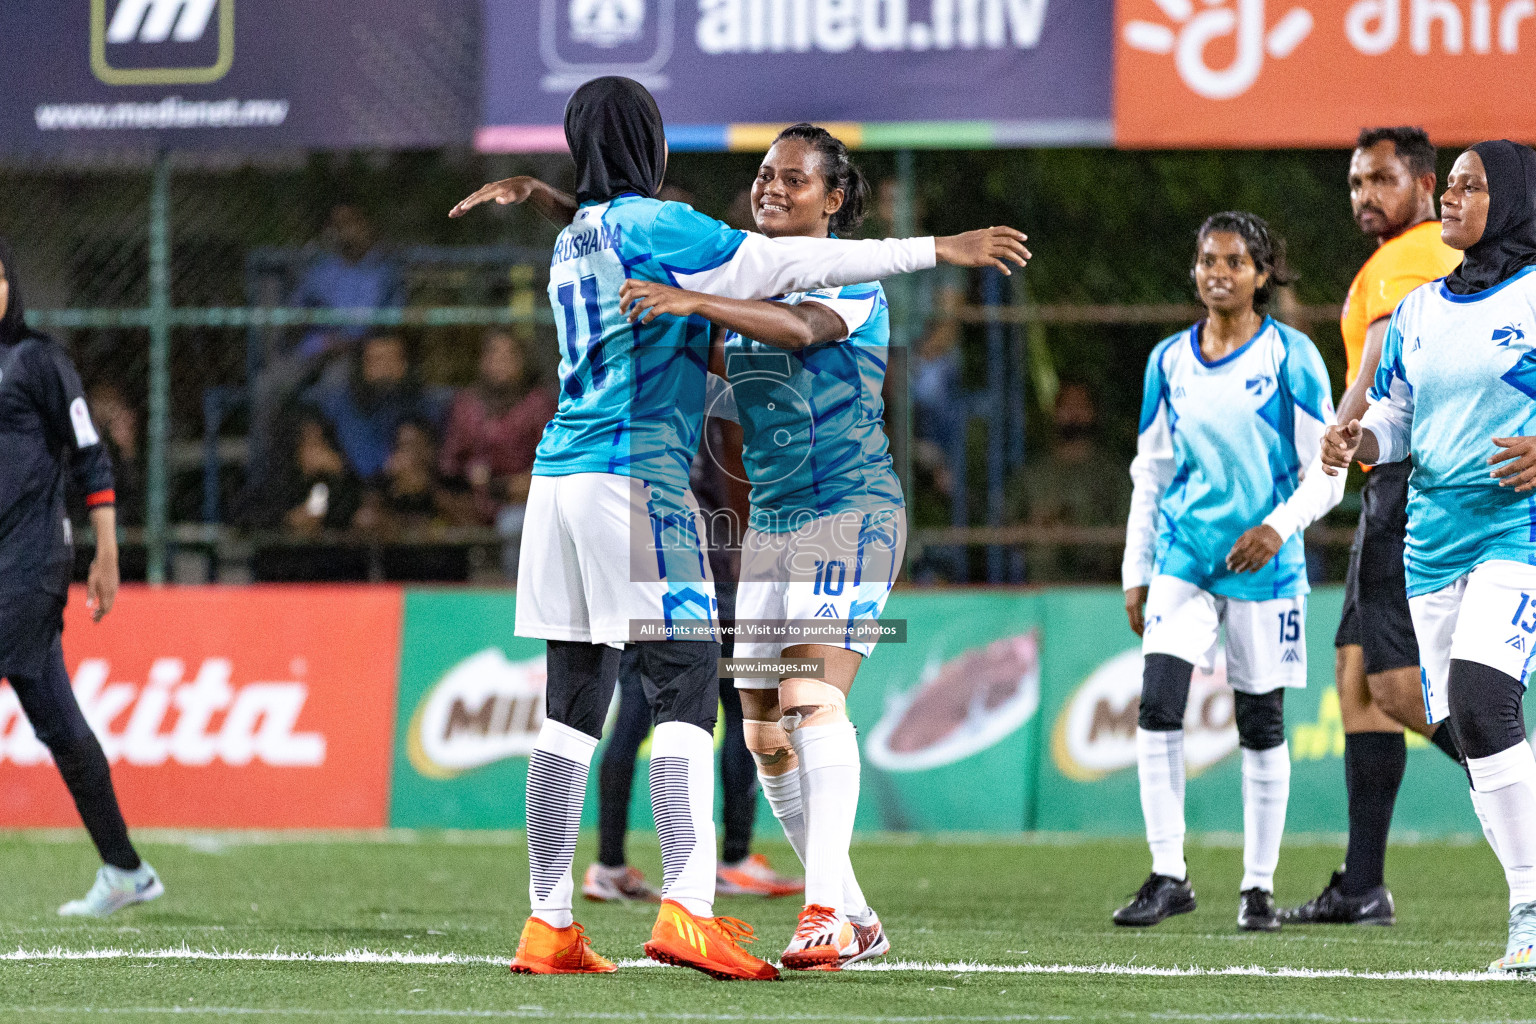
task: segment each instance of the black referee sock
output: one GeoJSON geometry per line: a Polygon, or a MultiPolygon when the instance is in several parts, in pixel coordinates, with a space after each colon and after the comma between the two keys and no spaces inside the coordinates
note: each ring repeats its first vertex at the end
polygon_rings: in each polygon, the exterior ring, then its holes
{"type": "Polygon", "coordinates": [[[1349,834],[1342,891],[1347,895],[1357,896],[1383,884],[1385,855],[1393,810],[1406,765],[1406,741],[1401,732],[1362,732],[1346,734],[1344,759],[1348,802],[1349,834]]]}

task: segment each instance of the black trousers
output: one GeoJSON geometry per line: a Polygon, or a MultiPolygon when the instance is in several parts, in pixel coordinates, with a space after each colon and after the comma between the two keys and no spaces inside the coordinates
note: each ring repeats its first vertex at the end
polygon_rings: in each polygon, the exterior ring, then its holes
{"type": "Polygon", "coordinates": [[[38,739],[49,749],[103,862],[126,870],[135,870],[141,862],[129,839],[112,783],[108,763],[74,696],[63,655],[61,634],[56,634],[38,676],[11,675],[9,681],[38,739]]]}
{"type": "MultiPolygon", "coordinates": [[[[625,650],[620,665],[618,718],[607,737],[599,769],[599,860],[608,867],[626,864],[625,840],[638,751],[652,728],[652,715],[643,691],[637,646],[625,650]]],[[[728,863],[738,861],[749,854],[756,807],[756,765],[744,742],[740,699],[732,679],[720,679],[719,694],[725,717],[724,740],[719,758],[724,806],[724,833],[720,860],[728,863]]]]}

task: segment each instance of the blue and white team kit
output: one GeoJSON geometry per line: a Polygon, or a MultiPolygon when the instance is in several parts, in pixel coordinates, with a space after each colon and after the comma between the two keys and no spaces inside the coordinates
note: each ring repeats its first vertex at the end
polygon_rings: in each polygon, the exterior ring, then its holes
{"type": "MultiPolygon", "coordinates": [[[[711,398],[709,414],[739,421],[743,429],[743,464],[752,486],[749,527],[743,540],[736,610],[736,657],[777,658],[786,647],[809,643],[839,646],[868,657],[876,642],[874,630],[902,561],[906,531],[904,502],[883,426],[883,386],[889,347],[889,310],[879,283],[789,294],[778,300],[791,304],[814,302],[832,310],[847,326],[847,338],[790,352],[729,332],[724,345],[728,383],[711,398]]],[[[777,678],[741,677],[740,688],[776,688],[777,678]]]]}
{"type": "Polygon", "coordinates": [[[1498,451],[1491,438],[1536,434],[1536,268],[1527,268],[1494,288],[1470,295],[1454,295],[1440,280],[1420,287],[1404,298],[1391,319],[1363,426],[1377,436],[1380,463],[1412,457],[1406,552],[1409,604],[1421,651],[1421,670],[1430,722],[1448,717],[1447,686],[1451,658],[1479,662],[1524,682],[1536,647],[1536,494],[1500,486],[1487,460],[1498,451]]]}
{"type": "Polygon", "coordinates": [[[754,299],[844,285],[934,266],[933,238],[846,241],[803,238],[772,239],[731,228],[682,204],[625,195],[606,202],[584,204],[556,242],[548,285],[561,351],[559,404],[537,450],[522,542],[515,632],[523,636],[614,645],[668,636],[643,631],[647,624],[688,625],[684,638],[707,639],[715,627],[715,596],[704,545],[707,534],[687,479],[703,425],[710,326],[702,318],[659,316],[648,324],[630,324],[620,310],[619,290],[626,278],[659,281],[726,297],[754,299]]]}
{"type": "Polygon", "coordinates": [[[1224,626],[1228,681],[1234,689],[1255,694],[1306,685],[1305,604],[1309,589],[1300,530],[1339,503],[1344,476],[1328,477],[1316,461],[1322,436],[1334,417],[1328,373],[1312,341],[1304,335],[1267,317],[1253,338],[1225,357],[1208,363],[1199,349],[1203,322],[1161,342],[1148,358],[1137,451],[1131,470],[1134,486],[1122,575],[1125,589],[1148,585],[1142,652],[1167,654],[1208,669],[1214,665],[1224,626]],[[1277,555],[1257,573],[1236,573],[1226,569],[1225,558],[1241,534],[1263,522],[1275,528],[1284,541],[1277,555]]]}

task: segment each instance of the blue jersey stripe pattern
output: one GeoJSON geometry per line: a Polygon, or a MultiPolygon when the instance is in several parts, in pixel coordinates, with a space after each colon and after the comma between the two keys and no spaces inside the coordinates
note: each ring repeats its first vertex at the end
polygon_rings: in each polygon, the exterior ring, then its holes
{"type": "Polygon", "coordinates": [[[750,526],[765,533],[795,530],[824,515],[847,511],[872,512],[903,507],[903,495],[888,449],[882,395],[890,333],[889,310],[883,288],[877,283],[796,293],[778,299],[786,303],[817,302],[832,308],[849,325],[849,337],[790,352],[729,332],[725,341],[727,371],[743,433],[743,463],[752,485],[750,526]]]}
{"type": "Polygon", "coordinates": [[[1176,576],[1208,592],[1241,600],[1264,600],[1308,593],[1301,533],[1290,536],[1274,559],[1259,572],[1238,574],[1226,569],[1225,558],[1237,539],[1295,493],[1301,471],[1317,452],[1317,439],[1333,415],[1328,372],[1316,348],[1308,337],[1267,317],[1254,337],[1224,358],[1207,362],[1200,351],[1200,323],[1161,342],[1147,361],[1137,460],[1157,462],[1167,483],[1159,501],[1154,573],[1176,576]]]}
{"type": "Polygon", "coordinates": [[[598,472],[639,478],[680,492],[685,490],[702,423],[710,328],[703,319],[662,316],[645,325],[629,323],[620,310],[619,292],[626,277],[676,284],[676,273],[696,273],[722,266],[734,256],[746,234],[684,206],[627,194],[605,203],[583,204],[572,224],[559,234],[552,257],[548,294],[553,307],[561,357],[558,410],[540,440],[533,472],[551,476],[598,472]]]}
{"type": "Polygon", "coordinates": [[[1536,564],[1536,492],[1517,493],[1490,476],[1489,457],[1500,451],[1491,439],[1536,434],[1536,291],[1536,268],[1528,268],[1496,287],[1470,295],[1455,295],[1437,280],[1410,292],[1393,314],[1372,388],[1373,414],[1386,413],[1407,427],[1406,445],[1413,461],[1410,483],[1406,556],[1409,595],[1416,596],[1445,588],[1483,562],[1498,559],[1536,564]]]}

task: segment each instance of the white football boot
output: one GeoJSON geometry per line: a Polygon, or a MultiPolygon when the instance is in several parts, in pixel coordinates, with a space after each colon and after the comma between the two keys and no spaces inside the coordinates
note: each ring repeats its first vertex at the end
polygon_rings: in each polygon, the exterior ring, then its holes
{"type": "Polygon", "coordinates": [[[105,917],[122,908],[156,899],[164,893],[163,883],[148,862],[142,862],[136,871],[128,871],[105,864],[98,871],[93,885],[83,898],[65,903],[58,910],[58,915],[66,917],[105,917]]]}
{"type": "Polygon", "coordinates": [[[1520,973],[1536,971],[1536,901],[1516,905],[1510,912],[1509,933],[1505,956],[1489,964],[1489,971],[1497,973],[1520,973]]]}
{"type": "Polygon", "coordinates": [[[781,960],[784,968],[798,970],[838,970],[847,965],[886,954],[891,947],[877,916],[870,910],[865,918],[858,921],[851,920],[839,911],[821,905],[807,905],[801,911],[796,932],[781,960]]]}

